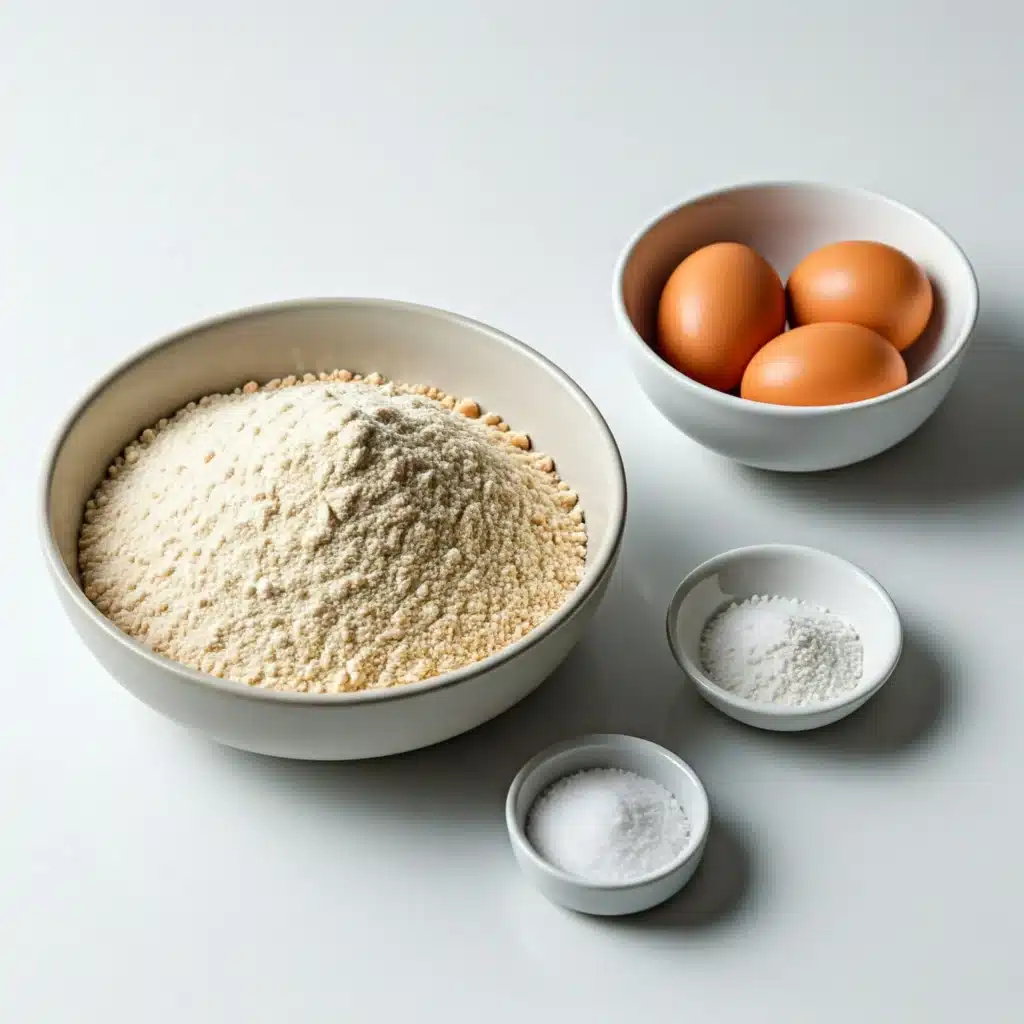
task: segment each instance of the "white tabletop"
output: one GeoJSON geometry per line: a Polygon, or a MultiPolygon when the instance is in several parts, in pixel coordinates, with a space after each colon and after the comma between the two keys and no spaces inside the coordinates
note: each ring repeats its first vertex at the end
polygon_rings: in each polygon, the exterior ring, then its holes
{"type": "Polygon", "coordinates": [[[374,3],[7,3],[0,5],[0,329],[7,375],[0,417],[4,486],[2,624],[6,664],[0,731],[0,1019],[6,1022],[263,1022],[676,1020],[806,1022],[1020,1020],[1021,790],[1024,771],[1021,597],[1024,511],[1021,112],[1024,97],[1019,4],[905,2],[823,3],[409,3],[403,16],[374,3]],[[498,720],[442,747],[380,763],[327,765],[276,762],[223,749],[166,722],[121,691],[92,660],[61,615],[36,550],[35,487],[43,447],[63,413],[91,380],[138,345],[204,316],[276,298],[329,294],[393,296],[450,308],[493,323],[544,351],[575,377],[606,413],[627,461],[632,509],[620,569],[588,638],[541,691],[498,720]],[[641,220],[691,193],[726,183],[781,176],[877,187],[937,218],[973,258],[983,292],[976,346],[947,404],[911,441],[871,463],[827,476],[783,477],[744,470],[702,451],[657,416],[625,372],[609,297],[615,256],[641,220]],[[699,561],[729,546],[772,540],[810,543],[852,558],[883,580],[906,617],[907,650],[892,686],[850,721],[820,734],[785,737],[748,731],[702,705],[675,668],[663,637],[663,612],[676,582],[699,561]],[[502,795],[521,762],[550,741],[593,729],[633,732],[671,745],[705,780],[716,819],[704,869],[678,900],[638,920],[580,919],[546,904],[518,876],[504,834],[502,795]]]}

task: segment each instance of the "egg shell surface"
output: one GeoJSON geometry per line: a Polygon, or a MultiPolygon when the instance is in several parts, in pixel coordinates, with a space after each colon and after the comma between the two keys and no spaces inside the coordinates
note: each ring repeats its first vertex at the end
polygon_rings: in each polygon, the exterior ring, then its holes
{"type": "Polygon", "coordinates": [[[697,382],[724,392],[737,387],[753,354],[785,328],[785,294],[781,279],[769,263],[750,247],[734,242],[719,242],[701,248],[684,259],[672,273],[661,294],[658,312],[658,350],[667,363],[697,382]]]}
{"type": "Polygon", "coordinates": [[[931,316],[934,298],[931,283],[921,267],[898,249],[876,241],[844,241],[825,246],[805,257],[791,273],[786,288],[788,318],[791,328],[822,322],[848,322],[870,328],[889,340],[898,350],[903,351],[920,338],[931,316]]]}
{"type": "Polygon", "coordinates": [[[743,374],[740,393],[742,398],[763,403],[792,406],[831,406],[861,401],[889,393],[908,384],[908,371],[902,356],[888,340],[869,328],[847,323],[819,323],[796,328],[780,335],[756,352],[743,374]]]}

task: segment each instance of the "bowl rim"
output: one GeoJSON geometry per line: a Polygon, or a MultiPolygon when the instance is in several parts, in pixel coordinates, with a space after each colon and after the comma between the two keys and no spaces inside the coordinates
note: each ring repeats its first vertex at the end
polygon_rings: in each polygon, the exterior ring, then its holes
{"type": "Polygon", "coordinates": [[[964,353],[973,335],[980,309],[980,295],[976,272],[962,247],[937,221],[915,209],[882,193],[864,187],[796,179],[792,180],[779,179],[738,183],[695,194],[662,210],[644,223],[630,238],[617,259],[614,274],[613,300],[617,319],[631,346],[669,379],[724,409],[738,409],[788,417],[802,417],[840,414],[848,410],[867,408],[895,400],[916,390],[941,374],[964,353]],[[664,361],[638,333],[627,312],[623,298],[623,277],[634,251],[643,238],[662,222],[687,207],[734,193],[791,189],[830,193],[872,199],[923,223],[938,233],[959,257],[967,273],[969,284],[969,304],[964,324],[950,349],[934,367],[900,388],[876,397],[834,406],[793,406],[756,402],[716,390],[693,380],[664,361]]]}
{"type": "Polygon", "coordinates": [[[473,680],[514,659],[571,621],[580,612],[614,564],[622,542],[627,510],[627,481],[621,453],[611,429],[595,403],[568,373],[530,346],[488,324],[448,310],[400,300],[372,297],[316,297],[291,299],[254,305],[207,318],[165,335],[129,354],[89,386],[62,420],[46,450],[37,495],[37,524],[46,561],[53,578],[88,621],[127,651],[178,677],[178,681],[235,697],[280,704],[343,706],[409,699],[473,680]],[[552,376],[588,414],[616,470],[608,482],[610,494],[609,531],[580,582],[560,608],[522,638],[479,662],[414,683],[342,693],[311,693],[262,689],[207,674],[160,655],[120,630],[89,601],[61,557],[53,533],[50,514],[50,497],[58,454],[80,418],[107,386],[160,351],[200,332],[232,323],[282,313],[293,313],[313,309],[348,309],[360,307],[385,309],[444,321],[472,330],[497,343],[512,348],[552,376]]]}
{"type": "Polygon", "coordinates": [[[748,715],[767,719],[806,718],[843,709],[853,704],[863,703],[877,692],[891,677],[902,655],[904,641],[902,621],[894,601],[878,580],[858,565],[834,553],[804,545],[770,543],[734,548],[716,555],[697,566],[679,584],[668,606],[665,623],[669,647],[676,662],[698,687],[729,706],[748,715]],[[882,668],[871,676],[865,677],[850,691],[830,700],[802,705],[786,705],[757,701],[734,694],[714,682],[686,652],[678,641],[677,628],[679,609],[697,584],[731,563],[765,552],[777,553],[831,563],[836,573],[856,577],[866,584],[885,609],[895,627],[895,641],[882,668]]]}
{"type": "MultiPolygon", "coordinates": [[[[621,733],[589,733],[555,743],[537,753],[522,766],[510,784],[505,801],[506,827],[513,847],[528,859],[532,867],[553,880],[585,892],[625,892],[641,890],[665,879],[686,866],[696,857],[701,857],[711,826],[711,808],[705,787],[692,767],[673,751],[651,740],[621,733]],[[679,854],[664,866],[628,882],[594,882],[562,870],[549,862],[538,853],[526,836],[526,822],[530,810],[528,806],[520,816],[516,811],[519,795],[528,779],[549,762],[571,751],[588,747],[602,747],[613,750],[639,749],[668,761],[676,771],[688,778],[694,788],[697,803],[703,811],[703,829],[693,829],[686,844],[679,854]]],[[[607,767],[617,767],[610,758],[607,767]]]]}

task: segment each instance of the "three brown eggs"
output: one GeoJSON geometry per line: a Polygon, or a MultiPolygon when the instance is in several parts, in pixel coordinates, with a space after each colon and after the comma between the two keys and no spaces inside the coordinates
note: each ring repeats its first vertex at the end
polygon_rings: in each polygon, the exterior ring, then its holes
{"type": "Polygon", "coordinates": [[[674,269],[661,294],[658,312],[658,350],[671,366],[703,385],[753,401],[790,406],[827,406],[856,402],[886,394],[908,384],[908,372],[902,353],[921,337],[933,312],[932,284],[921,267],[898,249],[877,241],[843,241],[824,246],[805,257],[793,270],[784,286],[775,269],[754,248],[735,242],[717,242],[693,252],[674,269]]]}

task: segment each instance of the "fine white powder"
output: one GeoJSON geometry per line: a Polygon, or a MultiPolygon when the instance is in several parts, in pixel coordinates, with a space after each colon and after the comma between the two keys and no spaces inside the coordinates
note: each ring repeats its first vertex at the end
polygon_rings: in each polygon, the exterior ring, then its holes
{"type": "Polygon", "coordinates": [[[690,822],[676,798],[657,782],[625,770],[594,768],[563,777],[544,791],[531,808],[526,821],[526,838],[540,856],[554,866],[570,874],[595,883],[627,883],[665,867],[679,856],[689,842],[690,822]]]}
{"type": "Polygon", "coordinates": [[[702,633],[700,655],[704,673],[716,684],[735,695],[756,701],[798,706],[829,701],[853,689],[862,677],[863,647],[858,633],[849,623],[824,608],[782,596],[755,596],[723,608],[710,618],[702,633]]]}
{"type": "Polygon", "coordinates": [[[350,691],[414,682],[477,662],[523,637],[559,608],[577,585],[584,569],[586,534],[576,495],[558,478],[550,458],[530,450],[530,441],[469,400],[458,401],[435,390],[339,373],[246,386],[230,394],[208,396],[160,422],[127,447],[87,505],[78,549],[84,592],[116,625],[163,655],[216,676],[259,687],[304,692],[350,691]]]}

